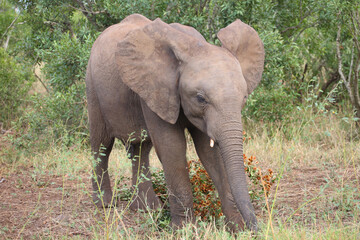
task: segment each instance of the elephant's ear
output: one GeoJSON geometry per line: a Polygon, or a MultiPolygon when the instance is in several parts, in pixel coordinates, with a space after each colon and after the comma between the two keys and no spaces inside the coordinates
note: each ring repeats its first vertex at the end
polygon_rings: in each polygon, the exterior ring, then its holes
{"type": "Polygon", "coordinates": [[[164,120],[173,124],[177,121],[180,109],[180,98],[178,90],[179,66],[183,62],[190,56],[191,51],[190,49],[192,44],[198,40],[173,28],[159,19],[141,28],[136,29],[131,32],[122,40],[118,44],[118,48],[116,54],[116,63],[118,64],[119,74],[122,80],[129,88],[140,96],[144,100],[148,107],[164,120]]]}
{"type": "Polygon", "coordinates": [[[257,33],[253,28],[239,20],[237,20],[228,26],[222,29],[218,32],[217,36],[221,42],[223,47],[227,49],[237,58],[240,63],[243,73],[243,74],[248,86],[248,94],[250,94],[257,86],[261,79],[262,74],[264,67],[264,63],[265,53],[263,44],[260,38],[257,33]]]}

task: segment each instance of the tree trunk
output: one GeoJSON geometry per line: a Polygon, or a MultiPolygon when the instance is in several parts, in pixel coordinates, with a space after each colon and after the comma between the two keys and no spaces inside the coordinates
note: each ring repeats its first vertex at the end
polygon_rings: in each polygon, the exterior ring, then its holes
{"type": "Polygon", "coordinates": [[[360,66],[360,49],[357,48],[358,44],[357,40],[355,35],[353,42],[353,46],[351,54],[351,60],[349,70],[348,77],[346,78],[343,72],[343,66],[341,53],[340,48],[340,42],[341,26],[339,23],[337,32],[336,43],[336,48],[338,63],[338,70],[341,80],[343,81],[349,95],[352,106],[356,117],[360,119],[360,103],[358,83],[360,66]],[[354,57],[355,58],[355,65],[354,62],[354,57]],[[357,54],[354,52],[357,51],[357,54]]]}

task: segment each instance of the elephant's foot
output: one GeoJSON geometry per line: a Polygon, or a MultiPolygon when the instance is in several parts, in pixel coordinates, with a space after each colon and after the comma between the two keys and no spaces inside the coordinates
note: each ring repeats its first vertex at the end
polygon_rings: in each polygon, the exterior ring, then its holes
{"type": "Polygon", "coordinates": [[[106,191],[106,190],[102,192],[104,193],[100,193],[97,191],[96,190],[93,194],[93,201],[95,205],[99,208],[105,208],[112,207],[116,205],[116,199],[117,198],[113,197],[111,190],[106,191]]]}
{"type": "Polygon", "coordinates": [[[184,215],[178,216],[173,216],[172,214],[171,219],[170,226],[173,230],[177,230],[183,228],[186,224],[190,223],[195,224],[195,218],[193,217],[193,213],[189,212],[192,211],[189,209],[188,213],[185,214],[185,217],[184,215]]]}
{"type": "Polygon", "coordinates": [[[226,219],[226,225],[228,229],[232,232],[236,232],[243,231],[244,229],[244,223],[243,223],[241,215],[240,214],[235,216],[233,216],[230,220],[227,216],[226,219]]]}
{"type": "Polygon", "coordinates": [[[152,188],[140,189],[137,195],[135,196],[130,205],[130,209],[135,211],[140,209],[146,211],[149,209],[153,210],[160,209],[163,205],[161,201],[154,192],[153,188],[151,187],[152,188]]]}
{"type": "Polygon", "coordinates": [[[171,219],[170,227],[174,229],[174,230],[179,229],[180,229],[189,223],[195,224],[195,220],[193,207],[190,205],[188,201],[183,201],[184,205],[179,202],[175,202],[173,205],[174,202],[170,201],[171,219]],[[184,206],[186,204],[187,208],[184,206]]]}
{"type": "Polygon", "coordinates": [[[177,230],[183,228],[186,224],[190,222],[189,219],[177,217],[172,217],[171,219],[170,226],[173,230],[177,230]]]}

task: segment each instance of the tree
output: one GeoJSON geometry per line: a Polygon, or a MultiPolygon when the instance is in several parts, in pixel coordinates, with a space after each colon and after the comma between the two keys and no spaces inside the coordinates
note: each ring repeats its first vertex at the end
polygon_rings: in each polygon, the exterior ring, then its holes
{"type": "Polygon", "coordinates": [[[340,9],[338,15],[339,20],[337,26],[336,48],[338,64],[338,70],[340,77],[344,84],[349,95],[352,106],[355,112],[356,117],[360,119],[360,108],[359,85],[360,77],[359,79],[360,63],[360,44],[359,40],[360,34],[360,19],[359,15],[360,5],[357,1],[356,3],[349,5],[345,4],[344,9],[340,9]],[[346,62],[343,61],[343,55],[340,49],[344,49],[344,45],[352,49],[346,53],[350,59],[350,61],[346,62]],[[342,41],[341,38],[342,33],[348,35],[348,39],[342,41]],[[347,74],[343,73],[347,70],[347,74]]]}

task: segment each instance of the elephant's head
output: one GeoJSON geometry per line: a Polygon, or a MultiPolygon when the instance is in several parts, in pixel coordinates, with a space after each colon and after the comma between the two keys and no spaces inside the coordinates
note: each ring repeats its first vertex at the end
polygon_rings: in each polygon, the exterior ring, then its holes
{"type": "Polygon", "coordinates": [[[221,30],[217,35],[224,47],[215,46],[206,42],[200,34],[192,28],[176,24],[170,26],[158,19],[129,33],[124,40],[118,43],[118,49],[116,57],[121,77],[125,84],[142,98],[149,108],[165,121],[173,124],[177,121],[181,107],[190,122],[209,136],[219,147],[228,177],[231,190],[237,206],[249,228],[256,229],[256,220],[251,202],[249,197],[243,163],[241,110],[244,105],[249,94],[253,91],[260,81],[264,63],[264,49],[261,41],[254,29],[238,20],[221,30]]]}

